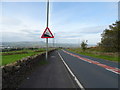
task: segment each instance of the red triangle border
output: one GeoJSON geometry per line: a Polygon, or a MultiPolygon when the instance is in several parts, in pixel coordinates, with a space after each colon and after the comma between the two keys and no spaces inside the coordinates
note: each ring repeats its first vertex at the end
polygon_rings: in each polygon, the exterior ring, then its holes
{"type": "Polygon", "coordinates": [[[54,37],[52,33],[48,27],[47,26],[41,37],[42,38],[54,38],[54,37]],[[48,30],[52,36],[53,37],[44,37],[44,33],[45,33],[47,29],[48,29],[48,30]]]}

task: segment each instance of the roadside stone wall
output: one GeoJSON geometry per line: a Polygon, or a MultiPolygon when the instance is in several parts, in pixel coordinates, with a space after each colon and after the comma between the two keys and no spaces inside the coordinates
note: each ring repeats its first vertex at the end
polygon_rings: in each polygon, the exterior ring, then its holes
{"type": "MultiPolygon", "coordinates": [[[[45,53],[41,53],[43,54],[39,54],[32,56],[30,56],[26,58],[19,60],[14,63],[6,65],[1,67],[2,69],[2,87],[3,89],[8,88],[17,88],[17,87],[20,83],[26,76],[28,74],[31,72],[32,72],[33,69],[39,64],[40,60],[45,60],[45,53]]],[[[52,52],[55,50],[52,50],[48,52],[48,55],[52,52]]]]}

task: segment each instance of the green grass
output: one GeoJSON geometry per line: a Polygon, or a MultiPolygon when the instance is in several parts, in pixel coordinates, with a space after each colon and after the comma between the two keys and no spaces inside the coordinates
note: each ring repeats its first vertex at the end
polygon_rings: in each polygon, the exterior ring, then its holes
{"type": "Polygon", "coordinates": [[[15,62],[15,61],[19,60],[28,56],[32,56],[36,54],[41,54],[39,53],[45,52],[45,49],[38,49],[37,51],[39,50],[40,52],[35,52],[35,50],[23,50],[17,51],[5,52],[6,53],[15,53],[12,55],[2,55],[2,65],[4,65],[15,62]],[[18,54],[14,54],[18,52],[22,52],[25,51],[29,53],[18,54]]]}
{"type": "Polygon", "coordinates": [[[88,51],[84,52],[80,49],[68,49],[66,50],[71,51],[79,54],[93,57],[107,60],[118,62],[120,62],[120,57],[116,56],[111,56],[113,55],[110,56],[106,55],[102,55],[95,53],[91,52],[93,51],[86,52],[88,51]]]}
{"type": "MultiPolygon", "coordinates": [[[[25,52],[31,52],[39,50],[40,51],[45,51],[45,48],[41,48],[36,50],[25,49],[17,51],[14,51],[2,52],[4,54],[11,53],[15,54],[13,53],[25,52]]],[[[1,53],[1,52],[0,51],[0,53],[1,53]]]]}

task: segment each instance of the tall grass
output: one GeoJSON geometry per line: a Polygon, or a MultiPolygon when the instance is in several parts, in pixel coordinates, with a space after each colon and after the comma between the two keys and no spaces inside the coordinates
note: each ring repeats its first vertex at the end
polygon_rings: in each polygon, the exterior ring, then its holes
{"type": "Polygon", "coordinates": [[[75,48],[73,49],[68,49],[66,50],[71,51],[79,54],[93,57],[107,60],[118,62],[120,62],[120,58],[117,53],[112,53],[112,54],[107,52],[103,52],[99,51],[101,52],[94,50],[93,51],[89,49],[90,50],[86,50],[84,53],[80,48],[75,48]]]}

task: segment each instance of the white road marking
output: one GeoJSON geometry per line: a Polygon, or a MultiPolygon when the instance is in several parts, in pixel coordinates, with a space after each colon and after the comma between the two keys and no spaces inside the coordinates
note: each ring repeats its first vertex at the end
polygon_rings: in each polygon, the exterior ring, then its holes
{"type": "Polygon", "coordinates": [[[99,62],[88,59],[86,61],[86,58],[82,58],[77,56],[78,55],[75,56],[75,55],[64,50],[61,50],[64,52],[74,57],[77,57],[78,58],[86,62],[94,64],[99,66],[105,68],[105,70],[110,71],[116,74],[120,74],[120,69],[113,67],[103,64],[99,63],[99,62]]]}
{"type": "Polygon", "coordinates": [[[81,90],[85,90],[85,89],[77,78],[73,73],[66,63],[58,51],[58,54],[66,67],[70,73],[74,78],[76,82],[81,89],[81,90]]]}
{"type": "Polygon", "coordinates": [[[106,70],[110,71],[117,74],[120,74],[120,73],[116,72],[112,69],[107,69],[106,67],[106,70]]]}

